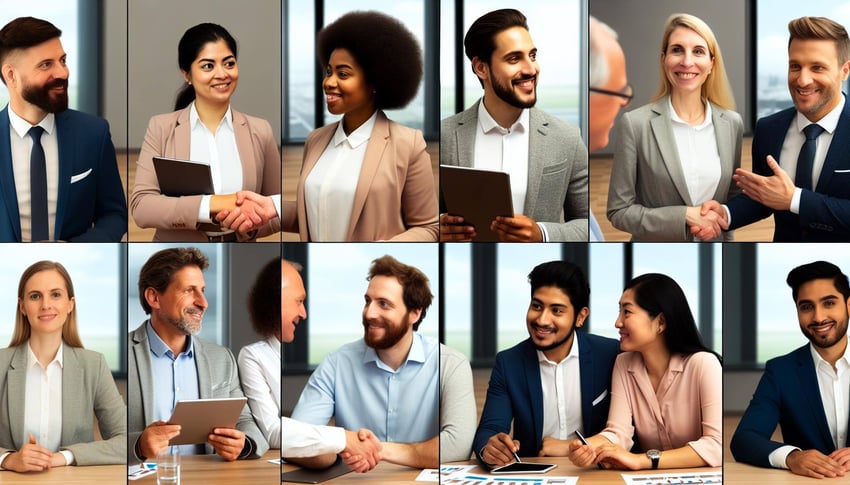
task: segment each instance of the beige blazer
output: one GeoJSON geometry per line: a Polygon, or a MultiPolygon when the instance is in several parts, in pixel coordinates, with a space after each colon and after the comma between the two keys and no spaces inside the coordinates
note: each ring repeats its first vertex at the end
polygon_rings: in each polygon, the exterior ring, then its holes
{"type": "MultiPolygon", "coordinates": [[[[438,241],[438,207],[432,167],[424,139],[421,132],[388,120],[384,113],[379,111],[366,151],[355,193],[353,206],[345,241],[370,241],[383,240],[406,241],[438,241]]],[[[307,219],[304,189],[306,179],[331,140],[339,122],[313,130],[305,142],[302,166],[297,187],[296,201],[283,201],[283,226],[285,231],[298,232],[302,241],[310,241],[307,219]]]]}
{"type": "MultiPolygon", "coordinates": [[[[63,344],[62,397],[62,424],[60,450],[69,450],[74,454],[76,465],[126,464],[125,452],[127,443],[126,406],[117,389],[103,354],[63,344]],[[103,440],[94,441],[94,419],[96,415],[103,440]]],[[[27,364],[27,343],[15,347],[0,349],[0,454],[20,449],[26,442],[24,426],[25,416],[25,395],[27,364]]]]}
{"type": "MultiPolygon", "coordinates": [[[[687,175],[682,169],[674,136],[667,96],[658,101],[623,114],[617,124],[618,135],[607,201],[607,216],[615,228],[631,233],[633,240],[693,241],[686,223],[686,207],[697,205],[690,199],[686,182],[687,175]]],[[[712,120],[721,167],[720,179],[713,198],[722,203],[728,200],[740,191],[732,181],[734,170],[740,166],[743,126],[740,114],[712,105],[712,120]]],[[[733,237],[733,232],[725,232],[723,238],[730,241],[733,237]]]]}
{"type": "MultiPolygon", "coordinates": [[[[137,225],[144,228],[157,228],[153,241],[207,241],[206,235],[198,227],[197,216],[202,196],[169,197],[161,194],[153,165],[153,156],[183,159],[189,159],[191,140],[189,116],[189,107],[182,110],[152,117],[149,123],[137,165],[134,185],[130,201],[130,211],[137,225]]],[[[271,126],[267,121],[232,110],[234,128],[237,146],[242,166],[242,190],[249,190],[265,195],[279,194],[281,183],[281,158],[271,126]]],[[[258,235],[266,235],[280,230],[280,221],[276,218],[260,230],[258,235]]]]}

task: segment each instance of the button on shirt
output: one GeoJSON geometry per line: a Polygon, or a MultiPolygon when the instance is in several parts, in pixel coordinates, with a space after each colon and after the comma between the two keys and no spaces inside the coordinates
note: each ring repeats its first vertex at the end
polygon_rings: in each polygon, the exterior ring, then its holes
{"type": "MultiPolygon", "coordinates": [[[[28,353],[25,398],[25,420],[23,443],[28,443],[30,433],[39,444],[52,452],[58,451],[61,441],[62,419],[62,382],[63,360],[63,346],[60,345],[56,354],[46,368],[41,365],[29,345],[27,344],[28,353]]],[[[62,451],[68,464],[72,464],[74,460],[73,453],[67,450],[62,451]]]]}
{"type": "Polygon", "coordinates": [[[692,126],[680,118],[673,107],[668,96],[668,107],[670,111],[674,138],[677,146],[680,163],[684,174],[689,195],[692,205],[700,205],[704,202],[713,199],[721,176],[721,165],[712,118],[711,104],[706,102],[705,119],[700,125],[692,126]]]}
{"type": "Polygon", "coordinates": [[[333,416],[336,425],[351,430],[366,428],[372,430],[380,441],[409,443],[423,441],[439,435],[438,405],[439,389],[439,360],[438,341],[414,332],[412,345],[405,362],[395,371],[380,360],[374,349],[367,347],[362,339],[345,345],[325,358],[311,376],[292,414],[292,419],[316,425],[326,425],[333,416]]]}
{"type": "Polygon", "coordinates": [[[543,395],[543,420],[542,437],[552,437],[563,440],[576,438],[575,430],[583,430],[581,403],[579,356],[578,343],[574,338],[571,348],[567,356],[561,362],[556,363],[548,359],[542,351],[537,351],[543,395]]]}
{"type": "Polygon", "coordinates": [[[478,169],[509,173],[512,196],[514,213],[524,213],[524,204],[527,188],[529,156],[529,109],[523,109],[519,117],[510,128],[505,128],[499,125],[488,112],[483,101],[479,103],[478,114],[478,128],[475,139],[473,167],[478,169]]]}
{"type": "MultiPolygon", "coordinates": [[[[201,122],[193,101],[189,113],[191,133],[190,144],[190,159],[194,161],[208,164],[210,167],[215,194],[228,194],[242,190],[242,167],[235,136],[232,112],[229,106],[214,134],[201,122]]],[[[205,195],[202,199],[198,215],[198,222],[208,223],[212,222],[209,211],[211,195],[205,195]]]]}
{"type": "MultiPolygon", "coordinates": [[[[32,147],[32,140],[28,133],[32,125],[14,113],[10,105],[8,110],[10,125],[10,142],[14,177],[20,220],[22,242],[28,242],[32,240],[31,233],[30,158],[32,147]]],[[[36,125],[43,128],[44,132],[41,137],[41,142],[45,157],[47,182],[47,196],[49,240],[56,239],[54,234],[59,181],[59,166],[58,139],[54,114],[50,113],[36,125]]]]}
{"type": "Polygon", "coordinates": [[[354,203],[354,198],[365,154],[377,117],[377,110],[368,120],[346,137],[341,120],[330,142],[321,155],[305,181],[306,212],[310,239],[314,241],[344,241],[347,234],[354,203]]]}
{"type": "MultiPolygon", "coordinates": [[[[178,400],[199,399],[198,374],[194,357],[193,342],[192,337],[188,337],[188,344],[186,349],[175,356],[172,351],[156,333],[148,320],[146,328],[150,349],[151,363],[154,387],[153,398],[153,421],[168,421],[178,400]]],[[[174,447],[184,454],[202,454],[204,449],[197,445],[181,445],[174,447]]]]}

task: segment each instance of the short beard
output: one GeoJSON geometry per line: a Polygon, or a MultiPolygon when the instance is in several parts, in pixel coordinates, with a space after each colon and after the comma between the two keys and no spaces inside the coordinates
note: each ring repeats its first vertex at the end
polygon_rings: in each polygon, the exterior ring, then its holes
{"type": "Polygon", "coordinates": [[[163,319],[185,334],[191,336],[197,335],[201,330],[201,325],[199,324],[195,325],[185,318],[174,319],[166,317],[163,319]]]}
{"type": "MultiPolygon", "coordinates": [[[[843,339],[845,339],[847,334],[847,319],[843,325],[843,331],[841,331],[841,322],[836,322],[835,327],[838,332],[834,339],[825,341],[819,339],[809,332],[803,331],[804,334],[807,338],[815,347],[822,348],[829,348],[835,345],[843,339]]],[[[850,315],[848,315],[848,319],[850,319],[850,315]]]]}
{"type": "MultiPolygon", "coordinates": [[[[521,109],[532,108],[536,103],[536,80],[535,82],[533,98],[529,101],[523,101],[518,98],[512,88],[513,84],[512,80],[508,80],[508,85],[506,86],[502,84],[497,80],[491,77],[490,82],[495,94],[502,100],[512,106],[521,109]]],[[[530,78],[526,76],[518,79],[519,80],[524,80],[530,78]]]]}
{"type": "MultiPolygon", "coordinates": [[[[537,350],[544,352],[555,349],[566,343],[573,335],[576,329],[576,325],[577,317],[573,320],[573,324],[567,334],[564,338],[554,343],[544,346],[535,344],[532,338],[532,342],[537,350]]],[[[532,330],[534,327],[532,324],[532,330]]]]}
{"type": "Polygon", "coordinates": [[[370,324],[364,316],[362,322],[364,329],[364,340],[368,347],[378,350],[384,350],[392,347],[398,343],[407,333],[408,329],[404,326],[394,326],[386,318],[381,318],[377,321],[385,328],[385,335],[381,338],[374,338],[369,335],[368,328],[370,324]]]}
{"type": "Polygon", "coordinates": [[[65,79],[55,79],[42,86],[28,85],[23,88],[22,95],[23,99],[48,113],[59,113],[68,109],[68,94],[67,87],[69,82],[65,79]],[[64,87],[65,91],[52,97],[50,90],[57,87],[64,87]]]}

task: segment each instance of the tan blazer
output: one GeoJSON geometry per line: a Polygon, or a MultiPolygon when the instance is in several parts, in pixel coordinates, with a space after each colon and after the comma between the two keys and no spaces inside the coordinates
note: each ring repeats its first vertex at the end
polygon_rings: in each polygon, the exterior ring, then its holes
{"type": "MultiPolygon", "coordinates": [[[[191,140],[188,106],[182,110],[152,117],[149,123],[137,165],[135,180],[130,202],[130,211],[137,225],[144,228],[157,228],[153,241],[207,241],[205,234],[197,228],[198,223],[197,216],[202,196],[169,197],[161,194],[153,165],[153,156],[183,159],[189,159],[191,140]]],[[[232,110],[234,128],[237,146],[242,166],[242,190],[249,190],[265,195],[279,194],[281,183],[281,158],[270,124],[265,120],[232,110]]],[[[266,235],[280,230],[280,221],[276,218],[259,231],[259,235],[266,235]]]]}
{"type": "MultiPolygon", "coordinates": [[[[366,151],[357,186],[345,241],[370,241],[383,240],[406,241],[438,241],[438,207],[431,163],[421,132],[388,120],[384,113],[379,111],[366,151]]],[[[304,188],[307,177],[330,142],[339,122],[313,130],[305,142],[302,166],[297,187],[296,201],[283,201],[283,226],[285,231],[298,232],[302,241],[309,241],[304,188]]]]}
{"type": "MultiPolygon", "coordinates": [[[[62,424],[60,450],[69,450],[74,454],[76,465],[125,464],[126,460],[125,452],[127,443],[126,405],[118,392],[109,368],[103,356],[96,352],[63,344],[62,413],[62,424]],[[95,440],[93,427],[95,415],[103,440],[95,440]]],[[[27,343],[15,347],[0,349],[0,454],[17,450],[27,442],[24,434],[27,343]]]]}

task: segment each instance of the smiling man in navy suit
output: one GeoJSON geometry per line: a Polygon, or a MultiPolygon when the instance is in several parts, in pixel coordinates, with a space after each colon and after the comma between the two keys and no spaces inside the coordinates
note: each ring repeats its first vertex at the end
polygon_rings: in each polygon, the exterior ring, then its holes
{"type": "Polygon", "coordinates": [[[836,266],[828,262],[819,261],[793,268],[786,280],[792,291],[801,330],[810,343],[788,354],[769,360],[754,395],[737,428],[731,442],[731,451],[736,460],[758,466],[790,469],[795,474],[819,478],[843,476],[850,471],[850,440],[848,433],[850,398],[850,356],[847,333],[850,316],[850,287],[847,276],[836,266]],[[771,437],[778,423],[785,442],[772,441],[771,437]]]}
{"type": "Polygon", "coordinates": [[[0,112],[0,241],[21,242],[52,240],[77,241],[119,241],[127,230],[127,210],[124,189],[118,173],[116,157],[107,122],[94,116],[68,109],[68,70],[65,53],[60,40],[61,31],[49,22],[31,17],[21,17],[10,22],[0,30],[0,77],[9,90],[9,105],[0,112]]]}
{"type": "Polygon", "coordinates": [[[527,313],[527,328],[530,338],[507,350],[498,353],[491,375],[485,403],[473,444],[473,450],[484,466],[493,467],[516,461],[513,453],[521,456],[555,455],[560,441],[576,438],[576,429],[588,436],[598,433],[605,427],[609,409],[611,376],[619,345],[618,341],[575,330],[584,325],[588,316],[589,285],[581,268],[569,262],[553,261],[537,265],[529,275],[531,299],[527,313]],[[508,435],[513,421],[513,439],[508,435]]]}

